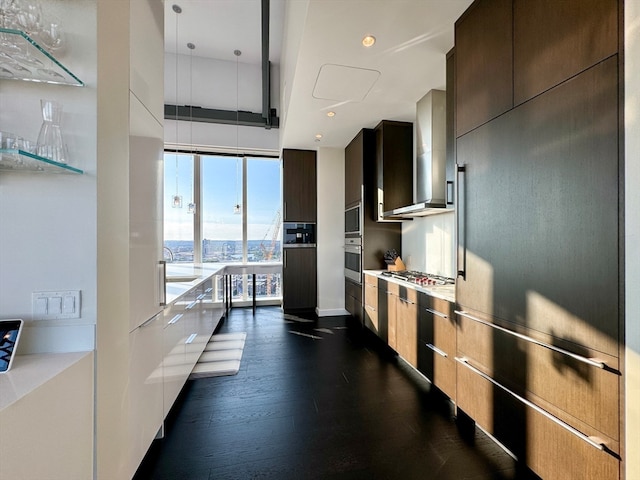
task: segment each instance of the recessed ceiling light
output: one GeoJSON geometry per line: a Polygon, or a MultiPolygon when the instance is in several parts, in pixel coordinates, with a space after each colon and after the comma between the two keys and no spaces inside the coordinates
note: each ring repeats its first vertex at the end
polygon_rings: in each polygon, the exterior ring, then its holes
{"type": "Polygon", "coordinates": [[[374,45],[376,41],[376,39],[375,37],[371,35],[366,35],[362,40],[362,42],[363,46],[368,47],[370,47],[374,45]]]}
{"type": "Polygon", "coordinates": [[[326,115],[329,117],[333,117],[337,114],[333,111],[328,111],[326,115]]]}

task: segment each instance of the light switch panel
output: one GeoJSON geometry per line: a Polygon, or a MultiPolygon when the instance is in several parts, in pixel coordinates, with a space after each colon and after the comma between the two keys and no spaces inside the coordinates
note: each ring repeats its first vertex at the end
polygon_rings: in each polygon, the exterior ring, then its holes
{"type": "Polygon", "coordinates": [[[80,291],[56,291],[52,292],[32,292],[32,312],[34,320],[80,318],[80,291]]]}

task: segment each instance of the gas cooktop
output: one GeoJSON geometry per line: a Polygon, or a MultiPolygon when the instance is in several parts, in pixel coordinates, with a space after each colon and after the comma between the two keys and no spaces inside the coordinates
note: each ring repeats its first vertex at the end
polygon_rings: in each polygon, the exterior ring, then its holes
{"type": "Polygon", "coordinates": [[[403,271],[383,271],[381,275],[401,280],[421,286],[455,285],[455,279],[453,278],[416,271],[411,271],[405,270],[403,271]]]}

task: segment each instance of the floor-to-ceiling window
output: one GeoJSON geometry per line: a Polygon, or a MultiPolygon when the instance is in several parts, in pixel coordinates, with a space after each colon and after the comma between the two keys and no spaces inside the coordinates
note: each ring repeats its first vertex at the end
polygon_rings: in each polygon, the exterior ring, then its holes
{"type": "MultiPolygon", "coordinates": [[[[227,156],[204,154],[188,154],[165,152],[165,164],[164,243],[166,260],[176,262],[212,262],[227,263],[281,261],[281,166],[279,158],[227,156]]],[[[280,274],[256,275],[256,281],[254,286],[251,277],[240,275],[232,277],[232,291],[235,302],[246,300],[252,296],[255,287],[257,299],[277,298],[281,296],[280,274]]]]}

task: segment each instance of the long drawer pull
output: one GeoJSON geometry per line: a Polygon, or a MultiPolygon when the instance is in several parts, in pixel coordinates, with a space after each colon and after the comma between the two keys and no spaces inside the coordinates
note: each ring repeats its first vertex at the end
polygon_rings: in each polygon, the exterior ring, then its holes
{"type": "Polygon", "coordinates": [[[476,322],[504,332],[521,339],[534,344],[562,354],[563,354],[583,363],[602,369],[606,368],[606,363],[598,359],[589,358],[576,354],[564,349],[540,341],[533,338],[480,319],[473,316],[464,311],[455,310],[455,313],[476,322]]]}
{"type": "Polygon", "coordinates": [[[366,304],[365,303],[365,308],[368,308],[374,311],[376,311],[378,310],[374,307],[370,305],[366,304]]]}
{"type": "Polygon", "coordinates": [[[192,333],[187,339],[185,342],[185,344],[190,344],[194,341],[198,334],[196,333],[192,333]]]}
{"type": "Polygon", "coordinates": [[[401,298],[403,297],[398,297],[398,299],[404,303],[408,304],[415,305],[415,302],[411,301],[407,299],[401,298]]]}
{"type": "Polygon", "coordinates": [[[203,293],[199,295],[198,295],[196,299],[197,300],[201,300],[207,296],[205,295],[207,294],[203,293]]]}
{"type": "Polygon", "coordinates": [[[439,355],[445,358],[449,357],[448,356],[448,354],[442,350],[436,347],[433,344],[427,343],[425,345],[439,355]]]}
{"type": "Polygon", "coordinates": [[[448,319],[448,315],[442,313],[435,310],[429,308],[425,308],[426,311],[430,313],[445,319],[448,319]]]}
{"type": "Polygon", "coordinates": [[[185,307],[185,310],[189,310],[193,308],[198,302],[198,300],[195,300],[189,304],[185,307]]]}
{"type": "Polygon", "coordinates": [[[455,360],[483,378],[526,405],[573,434],[600,451],[604,451],[605,447],[604,443],[597,441],[593,438],[584,434],[533,403],[510,390],[483,372],[471,365],[466,358],[455,357],[455,360]]]}
{"type": "Polygon", "coordinates": [[[176,314],[168,323],[168,325],[174,324],[180,320],[182,318],[183,314],[181,312],[180,314],[176,314]]]}
{"type": "Polygon", "coordinates": [[[212,292],[213,289],[214,288],[210,287],[206,289],[205,292],[205,293],[209,293],[212,292]]]}

